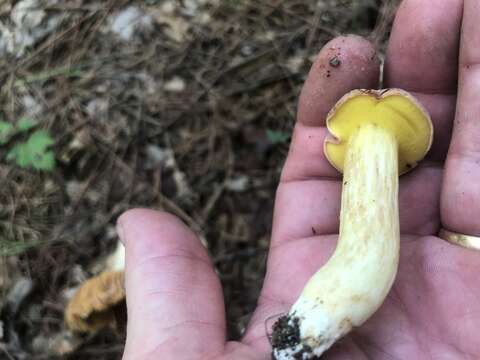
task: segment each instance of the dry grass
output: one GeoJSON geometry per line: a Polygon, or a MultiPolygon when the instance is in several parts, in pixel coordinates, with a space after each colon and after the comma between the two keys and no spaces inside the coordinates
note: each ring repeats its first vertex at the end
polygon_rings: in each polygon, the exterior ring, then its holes
{"type": "MultiPolygon", "coordinates": [[[[207,245],[222,280],[227,303],[230,338],[238,338],[254,306],[262,281],[270,231],[274,193],[280,170],[288,148],[288,141],[276,141],[271,134],[289,134],[294,122],[297,96],[315,55],[326,41],[339,34],[350,32],[368,36],[375,25],[380,1],[327,0],[321,1],[235,0],[211,2],[197,9],[204,17],[189,17],[179,1],[169,23],[161,19],[161,1],[111,1],[77,0],[45,9],[49,16],[63,15],[61,25],[18,60],[6,58],[0,60],[2,118],[14,122],[28,110],[24,98],[32,97],[42,110],[32,115],[55,136],[56,171],[50,174],[37,174],[0,162],[0,230],[3,243],[0,255],[15,256],[20,262],[20,273],[32,279],[34,287],[15,317],[3,316],[5,336],[0,341],[0,349],[13,359],[51,359],[42,341],[62,331],[63,290],[78,284],[82,277],[89,276],[92,262],[110,251],[116,239],[114,226],[117,216],[126,209],[137,206],[169,210],[179,216],[200,235],[207,245]],[[156,19],[152,28],[124,43],[107,30],[109,19],[117,10],[135,3],[156,19]],[[173,93],[167,84],[177,76],[183,80],[185,89],[173,93]],[[171,30],[186,25],[178,39],[171,30]]],[[[122,351],[123,337],[106,331],[86,341],[69,359],[118,359],[122,351]]],[[[385,29],[380,27],[374,37],[380,45],[383,41],[385,29]]],[[[8,13],[0,13],[0,20],[8,20],[8,13]]],[[[6,149],[0,148],[0,159],[6,149]]]]}

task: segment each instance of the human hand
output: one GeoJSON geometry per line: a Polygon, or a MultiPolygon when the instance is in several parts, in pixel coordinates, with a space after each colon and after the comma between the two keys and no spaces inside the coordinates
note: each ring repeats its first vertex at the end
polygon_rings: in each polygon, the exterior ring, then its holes
{"type": "MultiPolygon", "coordinates": [[[[399,271],[394,285],[382,307],[362,326],[354,331],[325,354],[325,359],[475,359],[480,358],[478,331],[480,326],[480,284],[477,280],[480,269],[480,253],[450,244],[435,236],[441,225],[456,232],[480,236],[480,191],[476,181],[480,174],[480,102],[475,96],[480,96],[480,32],[476,31],[476,19],[480,17],[480,3],[476,0],[445,0],[434,4],[425,0],[405,0],[398,12],[388,49],[385,70],[386,87],[399,87],[411,92],[430,112],[436,130],[431,152],[415,171],[401,177],[399,199],[402,236],[399,271]]],[[[265,330],[265,321],[273,316],[287,312],[308,279],[328,258],[335,246],[341,191],[340,175],[328,163],[323,154],[323,140],[327,132],[324,126],[325,114],[343,94],[354,88],[376,88],[379,70],[372,45],[357,37],[337,38],[324,47],[313,66],[301,95],[297,121],[290,150],[277,192],[273,229],[265,281],[257,307],[241,342],[225,342],[225,315],[220,283],[204,249],[193,233],[182,223],[171,215],[147,210],[131,210],[119,219],[119,231],[126,246],[126,284],[129,321],[124,359],[240,359],[269,359],[271,349],[265,330]],[[336,68],[329,67],[329,60],[336,55],[342,63],[336,68]]]]}

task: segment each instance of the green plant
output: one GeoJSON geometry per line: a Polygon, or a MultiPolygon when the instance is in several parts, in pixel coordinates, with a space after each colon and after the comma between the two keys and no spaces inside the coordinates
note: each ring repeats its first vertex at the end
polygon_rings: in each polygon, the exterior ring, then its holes
{"type": "Polygon", "coordinates": [[[0,121],[0,145],[3,145],[7,143],[14,132],[14,128],[11,124],[6,122],[0,121]]]}
{"type": "Polygon", "coordinates": [[[54,152],[49,148],[55,143],[48,130],[36,130],[31,133],[29,132],[38,125],[33,120],[26,118],[21,118],[15,126],[10,123],[4,121],[0,121],[0,146],[7,146],[14,136],[19,135],[27,136],[25,140],[17,142],[11,146],[6,155],[6,160],[15,162],[19,166],[23,168],[32,168],[36,170],[47,171],[52,171],[55,167],[55,157],[54,152]]]}
{"type": "Polygon", "coordinates": [[[290,137],[290,134],[286,132],[276,130],[268,129],[266,131],[266,135],[269,142],[274,145],[284,143],[286,143],[290,137]]]}

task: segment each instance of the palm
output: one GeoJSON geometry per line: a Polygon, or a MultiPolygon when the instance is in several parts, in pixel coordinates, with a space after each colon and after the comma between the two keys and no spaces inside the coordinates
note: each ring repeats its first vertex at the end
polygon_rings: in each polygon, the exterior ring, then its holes
{"type": "MultiPolygon", "coordinates": [[[[400,194],[400,211],[402,232],[400,265],[396,281],[384,305],[371,319],[328,352],[328,359],[354,359],[371,358],[375,359],[418,358],[459,358],[478,357],[480,353],[476,330],[480,325],[480,285],[475,284],[480,267],[477,253],[450,244],[436,237],[440,221],[439,206],[442,172],[440,165],[429,164],[402,178],[400,194]],[[410,194],[422,194],[415,197],[410,194]]],[[[249,344],[255,346],[265,341],[262,337],[265,327],[264,321],[271,316],[286,313],[307,280],[328,258],[334,249],[337,235],[315,235],[317,227],[327,234],[338,227],[338,207],[341,184],[339,180],[309,178],[309,181],[287,181],[279,187],[278,199],[296,199],[277,210],[277,221],[288,220],[285,224],[278,224],[273,246],[270,253],[269,272],[257,313],[246,339],[249,344]],[[282,211],[288,212],[284,217],[282,211]]]]}
{"type": "MultiPolygon", "coordinates": [[[[464,249],[450,245],[438,238],[431,236],[406,235],[402,236],[402,247],[399,271],[395,284],[381,309],[365,324],[335,346],[328,354],[327,359],[392,359],[403,358],[407,359],[440,358],[478,358],[480,350],[477,340],[477,330],[480,323],[480,286],[474,287],[480,266],[476,254],[464,249]]],[[[279,262],[284,262],[284,271],[278,270],[278,281],[270,287],[259,310],[266,313],[259,317],[258,329],[264,329],[263,319],[268,314],[288,311],[287,303],[292,303],[299,287],[316,269],[315,264],[325,262],[326,255],[333,249],[335,237],[324,236],[316,239],[306,239],[292,242],[278,248],[279,262]],[[292,269],[290,264],[296,260],[300,265],[292,269]],[[279,303],[273,299],[284,299],[285,303],[279,303]]]]}
{"type": "MultiPolygon", "coordinates": [[[[398,13],[387,53],[386,86],[404,88],[413,93],[430,112],[434,124],[435,140],[428,158],[413,172],[400,178],[400,199],[401,251],[399,271],[394,285],[384,304],[374,316],[327,352],[326,359],[367,359],[480,358],[480,347],[477,330],[480,326],[480,284],[476,279],[480,269],[479,253],[444,242],[435,236],[441,225],[460,233],[479,234],[480,194],[471,180],[480,176],[480,126],[471,119],[480,112],[480,104],[474,95],[478,93],[479,73],[473,71],[480,58],[480,35],[475,29],[475,20],[480,14],[480,3],[474,0],[439,2],[434,9],[429,1],[405,0],[398,13]],[[456,118],[458,48],[463,5],[465,9],[462,28],[456,118]],[[453,136],[450,142],[454,117],[455,123],[453,136]]],[[[126,277],[129,323],[125,359],[267,359],[271,350],[265,328],[272,324],[276,316],[286,313],[298,296],[306,281],[328,258],[335,246],[341,190],[340,175],[330,167],[323,156],[324,120],[327,112],[338,98],[352,88],[377,88],[378,64],[373,58],[374,50],[366,41],[353,37],[336,39],[323,49],[313,67],[301,95],[296,128],[277,194],[272,238],[265,281],[258,304],[242,342],[224,343],[225,322],[220,285],[206,254],[194,237],[185,227],[165,214],[133,213],[120,220],[126,233],[127,262],[126,277]],[[343,63],[327,78],[324,74],[329,65],[329,58],[338,55],[343,63]]]]}

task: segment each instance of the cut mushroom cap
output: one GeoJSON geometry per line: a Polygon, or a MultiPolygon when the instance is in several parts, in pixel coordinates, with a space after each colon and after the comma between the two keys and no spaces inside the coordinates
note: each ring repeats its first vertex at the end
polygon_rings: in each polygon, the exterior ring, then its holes
{"type": "Polygon", "coordinates": [[[67,305],[65,312],[65,321],[68,328],[73,331],[78,332],[95,332],[105,327],[112,325],[124,325],[122,324],[117,324],[117,319],[124,319],[125,291],[124,280],[125,250],[122,244],[119,242],[116,249],[113,254],[106,259],[106,269],[98,275],[87,280],[81,285],[67,305]]]}
{"type": "Polygon", "coordinates": [[[420,160],[424,158],[431,146],[433,138],[433,126],[427,111],[412,95],[402,89],[366,90],[361,89],[351,91],[340,99],[327,115],[327,127],[333,136],[325,140],[324,151],[328,160],[337,170],[343,173],[344,163],[346,151],[350,137],[364,124],[370,124],[383,128],[394,136],[398,145],[398,162],[400,175],[414,168],[420,160]]]}
{"type": "Polygon", "coordinates": [[[383,91],[361,90],[352,91],[341,99],[329,114],[327,121],[328,127],[335,137],[325,140],[325,152],[332,165],[344,173],[338,244],[330,260],[312,276],[288,314],[280,318],[274,325],[272,337],[273,355],[274,359],[315,359],[353,328],[361,325],[381,306],[393,283],[398,268],[399,250],[398,175],[411,169],[424,157],[431,145],[433,130],[428,114],[411,95],[402,90],[393,89],[383,91]]]}

